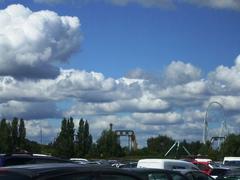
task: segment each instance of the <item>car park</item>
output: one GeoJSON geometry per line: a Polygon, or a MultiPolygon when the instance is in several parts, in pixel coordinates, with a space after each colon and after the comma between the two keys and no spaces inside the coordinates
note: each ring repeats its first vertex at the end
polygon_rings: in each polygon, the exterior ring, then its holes
{"type": "Polygon", "coordinates": [[[30,179],[39,180],[94,180],[98,179],[107,180],[143,180],[141,177],[131,172],[117,168],[113,168],[100,166],[85,166],[77,164],[69,163],[51,163],[47,164],[24,165],[8,167],[0,167],[0,179],[13,180],[32,180],[30,179]]]}

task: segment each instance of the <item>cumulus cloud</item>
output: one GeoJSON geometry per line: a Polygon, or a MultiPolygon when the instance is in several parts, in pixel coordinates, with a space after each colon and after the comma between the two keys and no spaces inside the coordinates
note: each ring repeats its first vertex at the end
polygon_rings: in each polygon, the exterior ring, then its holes
{"type": "Polygon", "coordinates": [[[214,96],[210,97],[208,101],[204,103],[206,107],[211,102],[217,102],[221,104],[224,108],[225,111],[236,111],[240,112],[239,106],[240,100],[240,96],[235,96],[231,95],[233,96],[214,96]]]}
{"type": "Polygon", "coordinates": [[[240,56],[238,56],[235,61],[235,65],[231,67],[227,67],[222,65],[216,68],[216,70],[210,73],[209,74],[209,79],[208,84],[213,94],[218,94],[229,95],[233,93],[237,95],[239,95],[240,85],[240,56]]]}
{"type": "Polygon", "coordinates": [[[199,80],[201,76],[201,70],[188,63],[187,64],[182,62],[183,61],[174,61],[169,65],[168,65],[165,71],[164,78],[167,83],[171,83],[174,85],[180,84],[184,84],[192,81],[199,80]]]}
{"type": "Polygon", "coordinates": [[[83,114],[89,115],[100,114],[108,114],[119,113],[146,112],[164,112],[168,110],[169,106],[169,105],[166,101],[159,99],[153,99],[149,97],[144,96],[142,97],[136,98],[128,100],[118,100],[113,102],[105,103],[77,103],[72,106],[65,114],[68,116],[78,115],[79,116],[83,114]]]}
{"type": "Polygon", "coordinates": [[[9,75],[18,78],[55,78],[59,73],[59,69],[52,64],[57,63],[67,62],[70,56],[79,49],[80,44],[79,19],[76,17],[60,16],[54,12],[46,10],[34,12],[20,4],[9,5],[6,9],[0,10],[0,55],[1,53],[0,62],[1,63],[0,70],[0,75],[4,76],[9,75]]]}
{"type": "Polygon", "coordinates": [[[167,113],[134,113],[133,116],[136,119],[141,119],[141,123],[145,124],[146,125],[158,125],[169,124],[167,125],[175,124],[179,124],[183,123],[182,115],[174,112],[169,112],[167,113]]]}
{"type": "MultiPolygon", "coordinates": [[[[96,136],[104,129],[108,128],[110,123],[113,123],[116,129],[131,129],[136,131],[137,136],[141,135],[141,141],[144,142],[150,136],[157,136],[161,131],[161,135],[168,135],[174,138],[181,137],[187,137],[190,139],[201,139],[202,135],[203,123],[206,108],[210,102],[217,101],[223,105],[228,117],[228,121],[232,127],[238,122],[237,118],[240,113],[238,105],[240,103],[238,91],[238,84],[239,67],[240,61],[238,56],[233,67],[219,66],[204,79],[199,69],[190,64],[181,62],[172,62],[160,76],[159,80],[154,81],[140,76],[133,76],[132,78],[124,77],[117,79],[105,77],[104,74],[97,72],[87,72],[82,70],[70,69],[67,70],[61,69],[59,75],[53,79],[43,79],[37,80],[26,79],[22,80],[9,76],[4,76],[0,77],[0,116],[12,119],[13,116],[21,117],[25,119],[52,119],[72,116],[74,119],[83,117],[88,119],[91,129],[96,136]],[[223,93],[214,82],[225,86],[228,93],[223,93]],[[168,83],[162,85],[161,80],[165,75],[168,79],[168,83]],[[171,72],[175,72],[184,78],[183,82],[171,72]]],[[[215,128],[214,132],[220,130],[215,128]]],[[[235,127],[230,130],[236,130],[235,127]]]]}
{"type": "Polygon", "coordinates": [[[59,133],[60,128],[55,127],[50,124],[48,120],[32,120],[30,121],[25,121],[26,135],[27,137],[36,141],[39,142],[42,140],[42,142],[47,144],[48,143],[53,141],[57,133],[59,133]]]}

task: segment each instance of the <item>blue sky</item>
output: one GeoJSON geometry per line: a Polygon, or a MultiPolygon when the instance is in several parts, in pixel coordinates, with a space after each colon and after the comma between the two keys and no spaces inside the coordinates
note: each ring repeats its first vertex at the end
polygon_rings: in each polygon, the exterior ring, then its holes
{"type": "Polygon", "coordinates": [[[45,129],[46,142],[52,140],[59,130],[60,121],[62,117],[73,116],[76,120],[76,126],[80,117],[88,119],[93,134],[96,139],[104,128],[108,128],[109,123],[113,123],[116,129],[127,129],[131,128],[136,131],[140,146],[144,146],[148,137],[155,136],[159,134],[172,136],[174,138],[183,137],[189,140],[202,140],[202,122],[207,105],[212,101],[217,101],[225,105],[226,114],[231,132],[240,132],[235,128],[239,121],[240,109],[236,106],[240,100],[238,90],[240,90],[238,83],[240,76],[240,45],[240,3],[235,0],[224,1],[212,0],[201,1],[197,0],[190,1],[186,0],[102,0],[98,1],[90,0],[83,1],[45,0],[25,0],[21,1],[3,0],[0,4],[1,11],[0,18],[0,25],[5,28],[0,31],[1,42],[0,49],[2,54],[0,72],[0,115],[9,119],[16,116],[29,120],[27,124],[28,136],[33,139],[38,139],[39,134],[31,129],[42,123],[45,129]],[[8,21],[4,21],[6,11],[10,15],[8,21]],[[64,21],[62,16],[70,16],[64,21]],[[21,87],[20,93],[15,92],[21,87]],[[174,130],[181,125],[178,131],[174,130]]]}

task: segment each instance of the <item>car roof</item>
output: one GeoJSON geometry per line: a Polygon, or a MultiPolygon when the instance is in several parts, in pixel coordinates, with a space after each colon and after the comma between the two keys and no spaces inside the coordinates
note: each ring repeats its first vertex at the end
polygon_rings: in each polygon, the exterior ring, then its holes
{"type": "Polygon", "coordinates": [[[85,165],[84,166],[79,164],[65,163],[47,163],[49,164],[44,164],[24,165],[12,166],[4,167],[0,168],[0,171],[11,172],[22,174],[28,177],[34,178],[49,175],[59,175],[73,173],[89,173],[93,174],[100,173],[114,173],[112,174],[119,173],[133,176],[139,179],[141,179],[139,176],[129,171],[125,171],[121,169],[110,167],[103,166],[85,165]]]}

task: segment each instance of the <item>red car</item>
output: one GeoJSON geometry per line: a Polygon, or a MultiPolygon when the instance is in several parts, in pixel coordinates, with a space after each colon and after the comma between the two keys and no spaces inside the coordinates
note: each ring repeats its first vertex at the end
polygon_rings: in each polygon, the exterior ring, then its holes
{"type": "Polygon", "coordinates": [[[191,163],[195,164],[200,170],[200,171],[206,174],[210,175],[212,168],[210,165],[210,161],[196,161],[196,160],[191,163]]]}

